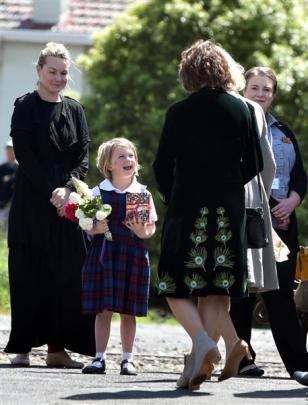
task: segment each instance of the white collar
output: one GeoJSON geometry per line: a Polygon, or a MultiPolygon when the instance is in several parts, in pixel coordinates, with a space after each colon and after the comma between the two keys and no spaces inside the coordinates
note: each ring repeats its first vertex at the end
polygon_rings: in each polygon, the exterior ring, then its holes
{"type": "Polygon", "coordinates": [[[124,190],[120,190],[114,187],[110,180],[106,179],[99,184],[99,188],[106,191],[114,191],[118,193],[124,193],[128,192],[133,193],[137,193],[144,192],[146,188],[146,186],[141,184],[137,181],[136,177],[134,177],[132,183],[124,190]]]}

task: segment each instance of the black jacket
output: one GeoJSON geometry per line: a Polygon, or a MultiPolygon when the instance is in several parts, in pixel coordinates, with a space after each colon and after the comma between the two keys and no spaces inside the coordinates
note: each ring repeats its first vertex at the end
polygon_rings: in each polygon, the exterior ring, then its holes
{"type": "Polygon", "coordinates": [[[16,156],[19,166],[17,171],[15,187],[9,219],[8,240],[9,246],[18,244],[34,246],[44,249],[48,249],[50,227],[53,222],[63,220],[58,217],[55,209],[50,202],[52,192],[55,188],[67,186],[72,189],[71,175],[84,180],[88,167],[88,149],[89,137],[87,124],[82,106],[75,100],[65,97],[63,99],[61,116],[56,126],[52,119],[48,128],[40,115],[40,106],[42,101],[37,92],[35,91],[16,99],[11,124],[11,134],[16,156]]]}
{"type": "Polygon", "coordinates": [[[305,196],[307,189],[307,175],[305,170],[303,164],[298,145],[295,135],[289,127],[284,123],[278,120],[275,124],[280,130],[282,132],[291,140],[295,151],[296,156],[295,163],[290,174],[289,191],[294,190],[300,197],[302,201],[305,196]]]}
{"type": "Polygon", "coordinates": [[[0,165],[0,209],[5,207],[11,200],[13,193],[14,183],[17,167],[17,163],[7,162],[6,162],[0,165]]]}

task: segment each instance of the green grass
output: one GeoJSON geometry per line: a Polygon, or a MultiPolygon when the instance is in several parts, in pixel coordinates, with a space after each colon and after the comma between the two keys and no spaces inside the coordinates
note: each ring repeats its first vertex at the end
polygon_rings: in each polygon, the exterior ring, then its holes
{"type": "MultiPolygon", "coordinates": [[[[153,308],[155,309],[149,309],[147,317],[137,317],[137,323],[147,324],[148,323],[156,323],[168,325],[172,326],[176,325],[180,325],[172,315],[171,313],[163,311],[164,310],[153,308]]],[[[112,318],[115,322],[120,320],[120,315],[116,313],[115,313],[112,318]]]]}
{"type": "Polygon", "coordinates": [[[6,237],[3,232],[0,232],[0,313],[8,313],[10,309],[9,298],[9,287],[8,278],[7,261],[8,253],[6,237]]]}

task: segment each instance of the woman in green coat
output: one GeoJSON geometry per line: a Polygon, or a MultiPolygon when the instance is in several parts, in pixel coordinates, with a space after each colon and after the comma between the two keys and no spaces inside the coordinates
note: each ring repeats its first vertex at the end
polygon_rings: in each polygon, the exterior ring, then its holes
{"type": "MultiPolygon", "coordinates": [[[[221,335],[226,343],[226,365],[218,380],[223,380],[237,374],[238,363],[248,352],[247,344],[238,338],[229,315],[230,296],[246,296],[247,262],[246,222],[244,198],[244,185],[256,175],[252,138],[256,133],[255,122],[248,109],[242,101],[227,92],[241,89],[244,84],[242,69],[225,50],[211,42],[200,40],[183,52],[179,73],[181,82],[189,94],[187,98],[171,106],[167,114],[155,161],[153,166],[159,190],[168,206],[163,228],[161,252],[158,271],[157,294],[166,298],[173,313],[192,339],[192,353],[187,357],[185,367],[177,385],[194,389],[212,374],[213,364],[219,362],[220,356],[215,343],[221,335]],[[198,306],[191,301],[189,297],[198,297],[198,306]]],[[[258,164],[262,170],[262,161],[258,164]]]]}

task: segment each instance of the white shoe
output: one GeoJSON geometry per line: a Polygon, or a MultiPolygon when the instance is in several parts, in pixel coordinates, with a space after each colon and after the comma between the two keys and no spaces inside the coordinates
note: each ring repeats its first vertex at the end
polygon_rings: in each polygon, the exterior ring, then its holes
{"type": "Polygon", "coordinates": [[[11,365],[23,367],[28,367],[30,366],[30,362],[29,353],[19,353],[21,354],[16,354],[16,356],[12,358],[10,358],[11,365]]]}
{"type": "Polygon", "coordinates": [[[191,354],[185,354],[184,357],[184,367],[182,373],[176,383],[177,387],[182,388],[188,388],[189,384],[189,382],[194,366],[194,353],[189,353],[191,354]]]}
{"type": "Polygon", "coordinates": [[[214,368],[213,364],[217,364],[221,360],[221,356],[219,352],[218,348],[216,344],[213,340],[208,337],[204,338],[204,344],[199,343],[194,349],[194,365],[191,376],[189,382],[189,389],[194,390],[196,386],[198,386],[207,379],[209,379],[214,368]]]}

